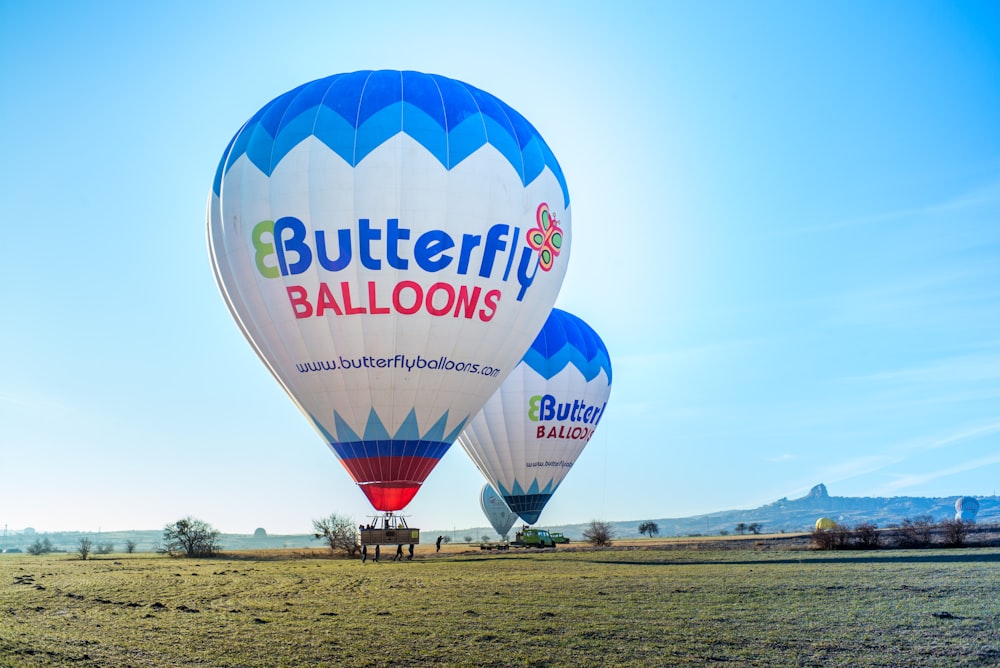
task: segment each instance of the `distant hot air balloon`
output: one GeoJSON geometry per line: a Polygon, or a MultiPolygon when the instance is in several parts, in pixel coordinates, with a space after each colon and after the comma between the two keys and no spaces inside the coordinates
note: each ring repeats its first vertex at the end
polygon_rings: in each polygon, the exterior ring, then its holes
{"type": "Polygon", "coordinates": [[[217,282],[232,315],[258,356],[322,436],[378,511],[403,509],[468,421],[515,367],[548,315],[564,277],[570,244],[569,194],[560,166],[540,135],[521,115],[494,96],[454,79],[409,71],[363,71],[336,75],[305,84],[269,102],[235,134],[218,167],[208,207],[208,244],[217,282]]]}
{"type": "Polygon", "coordinates": [[[815,527],[816,530],[831,530],[837,528],[837,523],[833,519],[826,517],[822,517],[816,520],[815,527]]]}
{"type": "Polygon", "coordinates": [[[579,318],[554,308],[522,361],[462,432],[459,441],[485,477],[497,490],[510,508],[529,524],[533,524],[588,442],[604,413],[611,389],[611,363],[606,347],[594,330],[579,318]]]}
{"type": "Polygon", "coordinates": [[[955,506],[956,512],[955,520],[967,523],[975,523],[977,514],[980,509],[979,501],[973,497],[963,496],[956,500],[955,506]]]}
{"type": "Polygon", "coordinates": [[[506,503],[488,482],[483,487],[480,494],[480,506],[499,537],[505,539],[512,526],[516,521],[518,516],[510,510],[506,503]]]}

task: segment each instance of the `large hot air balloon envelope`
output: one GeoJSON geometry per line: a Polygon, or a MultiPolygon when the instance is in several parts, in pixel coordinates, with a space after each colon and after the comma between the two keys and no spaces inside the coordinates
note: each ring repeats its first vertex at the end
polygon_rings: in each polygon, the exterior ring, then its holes
{"type": "Polygon", "coordinates": [[[837,528],[837,523],[833,519],[826,517],[821,517],[816,520],[815,525],[815,530],[831,530],[837,528]]]}
{"type": "Polygon", "coordinates": [[[516,521],[518,516],[510,510],[506,503],[493,488],[488,482],[483,487],[480,494],[480,502],[481,508],[499,537],[505,539],[512,526],[516,521]]]}
{"type": "Polygon", "coordinates": [[[498,98],[467,84],[440,76],[408,71],[359,71],[309,82],[264,105],[235,135],[219,163],[208,207],[208,240],[214,273],[230,312],[259,357],[322,436],[377,510],[389,512],[404,508],[464,426],[515,367],[543,324],[560,288],[568,260],[570,220],[569,195],[559,164],[532,124],[498,98]]]}
{"type": "Polygon", "coordinates": [[[510,508],[530,525],[537,521],[543,508],[561,483],[593,434],[603,414],[610,394],[612,375],[610,358],[604,344],[594,330],[578,317],[554,308],[522,361],[462,432],[459,441],[485,477],[497,490],[510,508]]]}

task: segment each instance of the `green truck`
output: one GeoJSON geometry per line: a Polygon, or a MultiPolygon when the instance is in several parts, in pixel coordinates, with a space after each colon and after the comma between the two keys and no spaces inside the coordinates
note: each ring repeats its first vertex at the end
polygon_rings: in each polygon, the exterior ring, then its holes
{"type": "Polygon", "coordinates": [[[516,532],[515,536],[515,540],[510,543],[511,546],[520,547],[555,548],[556,544],[552,537],[547,530],[527,527],[523,527],[520,531],[516,532]]]}

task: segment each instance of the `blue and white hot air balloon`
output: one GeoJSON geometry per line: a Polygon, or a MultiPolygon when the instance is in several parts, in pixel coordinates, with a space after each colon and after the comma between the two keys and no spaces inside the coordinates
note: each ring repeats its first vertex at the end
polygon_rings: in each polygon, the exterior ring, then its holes
{"type": "Polygon", "coordinates": [[[611,361],[606,347],[595,331],[578,317],[558,309],[553,309],[540,332],[520,363],[462,432],[459,442],[486,478],[496,489],[509,507],[528,524],[534,524],[592,436],[605,410],[610,393],[612,377],[611,361]]]}
{"type": "Polygon", "coordinates": [[[540,134],[519,113],[489,93],[450,78],[410,71],[359,71],[311,81],[272,100],[247,121],[232,139],[219,164],[208,205],[208,243],[216,279],[229,310],[258,356],[323,438],[377,510],[389,512],[404,508],[465,425],[517,365],[550,312],[565,274],[570,242],[570,200],[562,170],[540,134]]]}
{"type": "Polygon", "coordinates": [[[518,517],[507,505],[490,484],[485,483],[480,494],[480,502],[481,508],[497,534],[505,541],[508,533],[518,517]]]}

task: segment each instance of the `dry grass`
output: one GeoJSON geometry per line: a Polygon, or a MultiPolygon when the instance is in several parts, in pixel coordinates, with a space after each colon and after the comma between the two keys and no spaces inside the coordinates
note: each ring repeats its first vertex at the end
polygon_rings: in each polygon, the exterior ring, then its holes
{"type": "Polygon", "coordinates": [[[414,562],[376,564],[328,558],[321,549],[232,554],[209,560],[187,560],[140,554],[82,561],[63,554],[40,557],[4,555],[0,560],[0,665],[7,666],[445,666],[598,666],[703,665],[722,661],[742,666],[983,666],[1000,664],[1000,549],[895,551],[835,553],[772,549],[758,539],[725,543],[753,549],[712,549],[711,544],[642,541],[601,550],[515,551],[508,554],[484,553],[470,545],[419,546],[414,562]]]}

